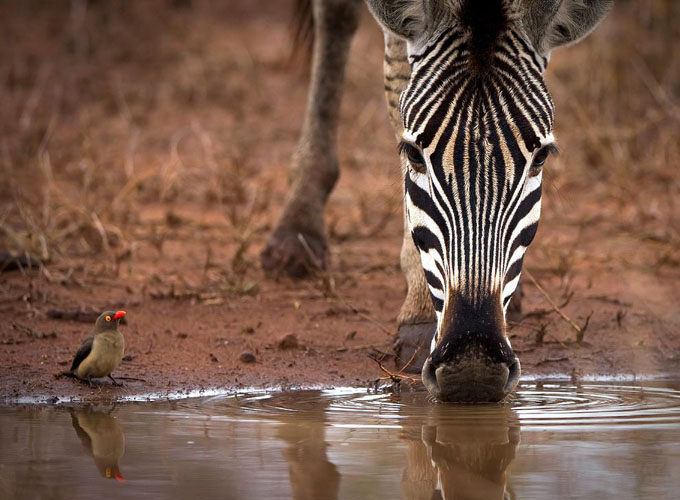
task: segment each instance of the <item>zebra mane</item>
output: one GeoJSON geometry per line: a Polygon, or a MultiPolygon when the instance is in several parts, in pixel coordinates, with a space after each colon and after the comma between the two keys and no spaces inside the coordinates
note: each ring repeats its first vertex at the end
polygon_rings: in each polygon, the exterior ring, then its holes
{"type": "Polygon", "coordinates": [[[459,12],[459,21],[463,29],[470,32],[470,45],[472,70],[478,74],[484,73],[489,66],[498,40],[508,27],[509,19],[507,8],[502,0],[480,2],[479,0],[464,0],[459,12]]]}
{"type": "Polygon", "coordinates": [[[496,47],[499,40],[517,18],[515,0],[423,0],[423,23],[427,28],[425,39],[436,39],[439,32],[455,27],[456,30],[466,34],[468,47],[470,54],[470,73],[483,79],[490,69],[496,47]]]}

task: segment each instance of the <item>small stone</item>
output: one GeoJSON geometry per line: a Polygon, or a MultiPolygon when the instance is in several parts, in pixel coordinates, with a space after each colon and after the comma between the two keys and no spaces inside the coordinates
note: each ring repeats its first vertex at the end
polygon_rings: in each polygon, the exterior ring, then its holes
{"type": "Polygon", "coordinates": [[[239,357],[239,360],[244,363],[251,364],[249,363],[254,363],[256,362],[256,358],[254,354],[250,352],[242,352],[239,357]]]}
{"type": "Polygon", "coordinates": [[[299,347],[299,343],[296,334],[288,334],[283,337],[277,342],[277,346],[280,350],[284,350],[295,349],[299,347]]]}
{"type": "Polygon", "coordinates": [[[181,225],[183,221],[181,217],[172,211],[168,211],[165,216],[166,224],[171,227],[177,227],[181,225]]]}
{"type": "Polygon", "coordinates": [[[189,334],[181,332],[183,333],[178,333],[177,336],[178,338],[183,339],[185,339],[189,336],[187,335],[189,334]]]}
{"type": "Polygon", "coordinates": [[[210,353],[210,357],[211,361],[216,363],[218,362],[218,358],[212,353],[210,353]]]}
{"type": "Polygon", "coordinates": [[[132,361],[135,357],[135,356],[128,354],[123,357],[122,360],[127,362],[132,361]]]}

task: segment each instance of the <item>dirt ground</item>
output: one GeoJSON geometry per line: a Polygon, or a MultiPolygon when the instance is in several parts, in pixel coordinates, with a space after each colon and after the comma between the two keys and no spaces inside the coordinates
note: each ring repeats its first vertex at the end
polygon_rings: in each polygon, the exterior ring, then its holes
{"type": "MultiPolygon", "coordinates": [[[[299,131],[306,95],[306,71],[290,59],[290,2],[265,0],[109,2],[3,2],[0,6],[0,248],[41,260],[41,264],[0,273],[0,399],[7,401],[26,396],[114,399],[119,396],[207,388],[369,385],[384,374],[370,356],[381,356],[391,370],[391,345],[405,286],[398,264],[401,236],[401,182],[394,140],[382,96],[382,34],[366,13],[352,49],[338,149],[343,174],[326,210],[332,263],[327,274],[303,281],[264,276],[257,257],[282,205],[287,182],[287,166],[299,131]],[[114,308],[127,310],[126,358],[116,375],[136,378],[118,389],[105,382],[97,390],[53,375],[67,368],[78,345],[91,327],[91,312],[114,308]],[[79,312],[75,320],[54,319],[55,312],[79,312]]],[[[666,57],[680,51],[680,6],[671,0],[619,2],[605,23],[583,44],[553,53],[546,80],[556,103],[556,134],[562,153],[546,167],[543,218],[524,265],[546,293],[524,278],[523,319],[510,325],[509,333],[526,375],[654,375],[680,372],[680,128],[680,59],[666,57]],[[551,307],[546,294],[561,308],[564,318],[551,307]]]]}

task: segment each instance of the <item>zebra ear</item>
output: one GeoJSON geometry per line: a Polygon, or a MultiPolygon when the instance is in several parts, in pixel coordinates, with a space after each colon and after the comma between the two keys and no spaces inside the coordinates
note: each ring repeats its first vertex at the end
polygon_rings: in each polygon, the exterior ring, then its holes
{"type": "Polygon", "coordinates": [[[424,10],[423,0],[366,0],[369,9],[373,15],[382,27],[405,39],[414,39],[423,33],[426,28],[425,14],[424,10]]]}
{"type": "Polygon", "coordinates": [[[534,45],[543,55],[547,55],[555,48],[577,42],[589,34],[605,16],[614,0],[524,0],[525,7],[523,18],[527,33],[534,45]]]}

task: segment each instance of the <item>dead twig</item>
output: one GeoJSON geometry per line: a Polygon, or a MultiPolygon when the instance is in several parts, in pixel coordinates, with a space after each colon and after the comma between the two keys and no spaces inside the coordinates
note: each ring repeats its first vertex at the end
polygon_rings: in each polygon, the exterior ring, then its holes
{"type": "Polygon", "coordinates": [[[136,377],[122,376],[117,375],[116,378],[117,379],[126,380],[139,381],[143,382],[148,383],[146,379],[136,377]]]}
{"type": "Polygon", "coordinates": [[[360,317],[373,324],[388,335],[394,335],[389,329],[379,322],[368,315],[362,312],[337,293],[336,292],[335,297],[342,303],[347,307],[354,313],[360,317]]]}
{"type": "Polygon", "coordinates": [[[54,332],[47,333],[41,332],[25,326],[14,323],[12,323],[13,327],[17,330],[25,333],[28,337],[36,339],[51,338],[56,338],[56,333],[54,332]]]}
{"type": "Polygon", "coordinates": [[[381,371],[386,374],[386,377],[381,377],[380,380],[385,380],[389,379],[395,384],[400,384],[403,380],[407,380],[411,383],[419,382],[421,380],[420,377],[405,375],[403,371],[408,364],[398,372],[396,374],[384,366],[381,359],[374,355],[370,354],[369,353],[368,357],[377,363],[381,371]]]}
{"type": "Polygon", "coordinates": [[[577,341],[578,343],[582,343],[585,332],[589,324],[591,318],[593,314],[592,310],[591,313],[587,316],[584,324],[580,329],[580,330],[577,334],[577,341]]]}
{"type": "Polygon", "coordinates": [[[563,361],[567,361],[570,359],[567,357],[548,357],[541,360],[536,363],[536,367],[546,363],[559,362],[563,361]]]}
{"type": "Polygon", "coordinates": [[[576,332],[577,343],[581,343],[586,329],[593,312],[587,317],[585,324],[581,327],[565,314],[560,307],[554,301],[543,287],[538,282],[528,270],[525,270],[525,274],[544,297],[552,307],[554,311],[558,313],[562,319],[568,323],[576,332]]]}
{"type": "Polygon", "coordinates": [[[401,367],[398,373],[400,374],[404,371],[412,364],[423,345],[423,343],[422,342],[417,344],[416,348],[413,353],[411,357],[404,366],[401,367]]]}
{"type": "Polygon", "coordinates": [[[386,355],[381,349],[389,347],[389,344],[382,343],[384,344],[365,344],[354,346],[344,346],[349,350],[360,350],[371,349],[376,351],[383,355],[386,355]]]}
{"type": "Polygon", "coordinates": [[[23,333],[32,338],[38,339],[49,338],[56,338],[57,336],[55,332],[46,333],[35,330],[27,326],[19,324],[15,322],[11,322],[14,329],[23,333]]]}

